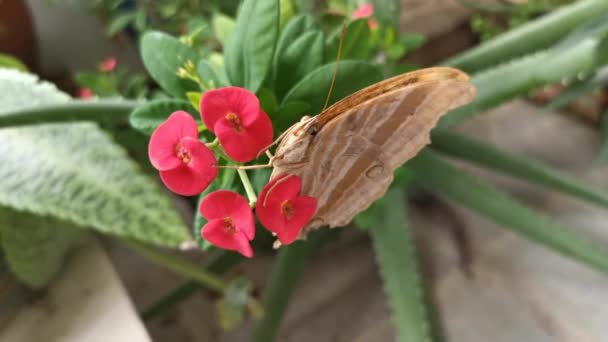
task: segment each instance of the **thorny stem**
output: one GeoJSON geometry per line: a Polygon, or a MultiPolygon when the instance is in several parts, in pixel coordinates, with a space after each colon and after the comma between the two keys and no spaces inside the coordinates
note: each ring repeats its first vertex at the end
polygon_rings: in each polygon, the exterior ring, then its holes
{"type": "Polygon", "coordinates": [[[256,202],[257,198],[257,195],[256,195],[248,176],[245,170],[241,169],[237,169],[239,176],[247,194],[250,206],[254,206],[256,202]]]}

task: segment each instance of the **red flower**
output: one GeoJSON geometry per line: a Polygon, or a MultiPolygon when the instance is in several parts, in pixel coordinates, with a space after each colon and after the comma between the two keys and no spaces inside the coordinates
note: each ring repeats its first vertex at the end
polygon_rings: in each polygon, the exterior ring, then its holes
{"type": "Polygon", "coordinates": [[[148,152],[151,163],[160,173],[161,181],[172,191],[180,195],[189,196],[197,194],[203,191],[217,175],[217,162],[213,154],[208,147],[198,140],[197,124],[191,115],[183,111],[176,111],[170,115],[168,119],[157,127],[150,138],[148,152]]]}
{"type": "Polygon", "coordinates": [[[103,72],[110,72],[114,70],[116,66],[117,62],[115,57],[109,57],[100,62],[100,63],[98,67],[99,70],[103,72]]]}
{"type": "Polygon", "coordinates": [[[93,97],[94,95],[91,89],[87,88],[81,88],[79,91],[79,98],[85,99],[89,99],[93,97]]]}
{"type": "Polygon", "coordinates": [[[369,17],[373,16],[374,10],[373,4],[367,3],[363,3],[365,4],[360,5],[351,15],[353,19],[365,18],[369,18],[368,22],[368,26],[370,29],[374,29],[378,27],[377,21],[372,18],[369,17]]]}
{"type": "Polygon", "coordinates": [[[304,196],[299,196],[301,185],[300,177],[284,175],[275,178],[266,185],[259,194],[256,204],[256,214],[261,224],[270,231],[276,233],[280,242],[285,245],[292,243],[297,237],[301,229],[308,223],[315,213],[317,206],[317,202],[314,197],[304,196]]]}
{"type": "Polygon", "coordinates": [[[259,152],[272,143],[273,132],[270,119],[261,109],[258,100],[254,94],[245,89],[237,87],[226,87],[205,92],[202,96],[200,102],[200,111],[202,119],[208,129],[216,135],[222,147],[228,156],[238,162],[247,162],[255,159],[259,152]]]}
{"type": "Polygon", "coordinates": [[[209,221],[201,228],[201,236],[207,241],[216,246],[224,249],[237,251],[244,256],[249,258],[253,256],[253,252],[249,242],[254,238],[255,230],[255,226],[252,211],[246,199],[240,195],[234,192],[224,190],[220,190],[208,194],[201,202],[199,208],[200,215],[209,221]]]}

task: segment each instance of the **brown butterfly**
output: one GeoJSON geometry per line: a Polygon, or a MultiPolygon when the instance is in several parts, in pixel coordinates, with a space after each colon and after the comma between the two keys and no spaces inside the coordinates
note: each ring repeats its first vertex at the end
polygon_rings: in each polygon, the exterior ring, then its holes
{"type": "Polygon", "coordinates": [[[348,224],[353,218],[386,192],[393,179],[394,170],[416,155],[430,140],[430,132],[442,115],[451,109],[468,103],[475,97],[475,89],[464,72],[449,67],[434,67],[403,74],[367,87],[341,100],[314,117],[306,117],[286,131],[281,139],[271,163],[274,169],[271,178],[281,174],[298,175],[302,181],[302,195],[317,197],[318,207],[315,215],[302,232],[323,226],[338,227],[348,224]]]}

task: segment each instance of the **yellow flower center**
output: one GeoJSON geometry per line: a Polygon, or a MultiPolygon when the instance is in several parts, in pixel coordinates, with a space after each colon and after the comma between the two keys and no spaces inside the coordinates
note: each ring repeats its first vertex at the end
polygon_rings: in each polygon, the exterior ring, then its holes
{"type": "Polygon", "coordinates": [[[240,118],[235,113],[229,112],[225,117],[228,121],[231,128],[235,130],[236,132],[240,132],[243,130],[240,118]]]}

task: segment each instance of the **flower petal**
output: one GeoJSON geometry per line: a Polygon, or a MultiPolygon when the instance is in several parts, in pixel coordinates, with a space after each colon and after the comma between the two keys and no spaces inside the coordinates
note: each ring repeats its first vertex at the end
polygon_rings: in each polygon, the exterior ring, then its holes
{"type": "Polygon", "coordinates": [[[197,125],[194,119],[191,115],[183,111],[176,111],[170,115],[168,119],[157,127],[152,134],[148,146],[148,153],[151,164],[158,170],[163,171],[176,168],[182,164],[181,160],[176,156],[175,147],[180,140],[185,137],[190,137],[196,139],[198,135],[197,125]]]}
{"type": "Polygon", "coordinates": [[[252,240],[255,234],[255,225],[252,210],[245,198],[239,194],[231,191],[223,190],[219,190],[209,193],[201,202],[199,208],[199,214],[208,220],[218,219],[222,219],[226,217],[231,217],[234,221],[238,230],[244,233],[246,237],[252,240]]]}
{"type": "Polygon", "coordinates": [[[225,231],[223,218],[219,218],[208,221],[201,229],[201,236],[207,241],[216,246],[224,249],[237,251],[245,257],[250,258],[254,255],[247,236],[243,232],[237,231],[236,233],[232,234],[225,231]]]}
{"type": "Polygon", "coordinates": [[[212,152],[202,142],[189,137],[180,140],[180,144],[190,153],[191,159],[190,163],[183,163],[180,159],[180,165],[174,169],[168,170],[160,171],[160,176],[165,186],[175,193],[186,196],[192,196],[204,191],[217,175],[217,162],[212,152]]]}
{"type": "Polygon", "coordinates": [[[258,219],[262,226],[268,230],[277,234],[282,231],[286,225],[285,220],[281,212],[280,204],[269,205],[263,206],[260,204],[256,206],[256,215],[258,219]]]}
{"type": "Polygon", "coordinates": [[[361,4],[358,8],[353,11],[352,16],[353,19],[363,18],[367,18],[373,15],[374,9],[374,8],[373,4],[369,3],[363,3],[365,4],[361,4]]]}
{"type": "Polygon", "coordinates": [[[290,200],[296,198],[300,192],[302,183],[300,178],[293,175],[291,175],[276,182],[272,187],[268,189],[264,205],[268,205],[279,204],[286,200],[290,200]]]}
{"type": "Polygon", "coordinates": [[[219,120],[224,118],[229,112],[238,115],[243,125],[248,126],[257,118],[260,107],[257,97],[252,93],[244,88],[236,87],[225,87],[206,91],[201,97],[199,105],[202,120],[208,129],[212,132],[217,134],[215,130],[216,125],[219,120]]]}
{"type": "Polygon", "coordinates": [[[255,159],[262,150],[272,143],[272,128],[271,123],[266,113],[260,112],[264,115],[259,115],[257,120],[253,122],[247,127],[243,127],[241,132],[237,132],[233,127],[231,127],[228,121],[224,119],[217,121],[214,130],[223,149],[230,158],[238,162],[247,162],[255,159]]]}
{"type": "Polygon", "coordinates": [[[277,237],[283,245],[288,245],[295,241],[301,230],[310,220],[315,214],[317,207],[317,201],[314,197],[304,196],[300,196],[290,201],[292,202],[294,215],[290,220],[285,220],[285,227],[277,232],[277,237]]]}

